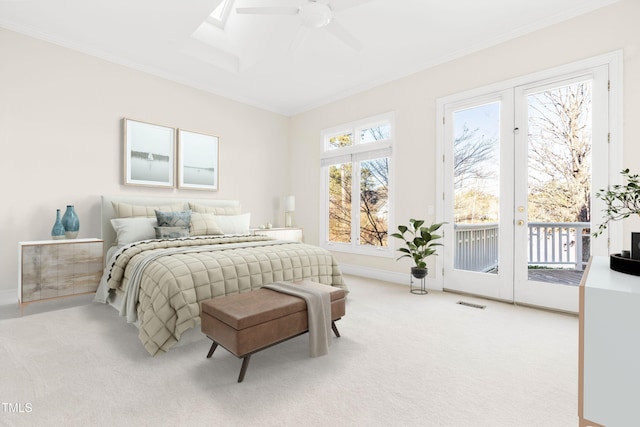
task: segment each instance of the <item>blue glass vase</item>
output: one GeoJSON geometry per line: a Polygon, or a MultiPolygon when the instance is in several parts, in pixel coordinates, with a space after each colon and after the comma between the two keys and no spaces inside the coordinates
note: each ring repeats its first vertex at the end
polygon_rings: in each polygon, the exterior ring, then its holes
{"type": "Polygon", "coordinates": [[[61,221],[60,209],[56,209],[56,219],[52,229],[51,234],[52,239],[56,240],[61,239],[65,239],[65,229],[61,221]]]}
{"type": "Polygon", "coordinates": [[[65,231],[65,237],[68,239],[75,239],[78,235],[80,223],[79,224],[79,219],[76,213],[73,205],[68,205],[61,221],[65,231]]]}

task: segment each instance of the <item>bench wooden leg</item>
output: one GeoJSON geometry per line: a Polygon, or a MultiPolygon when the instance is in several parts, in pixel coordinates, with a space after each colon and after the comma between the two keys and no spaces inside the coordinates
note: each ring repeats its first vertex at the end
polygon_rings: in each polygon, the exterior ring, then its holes
{"type": "Polygon", "coordinates": [[[251,353],[243,358],[243,360],[239,376],[237,382],[239,383],[243,381],[251,356],[251,353]]]}
{"type": "Polygon", "coordinates": [[[219,344],[214,341],[213,341],[212,345],[207,355],[207,358],[211,358],[211,357],[216,349],[218,345],[219,344]]]}
{"type": "MultiPolygon", "coordinates": [[[[242,365],[240,371],[237,382],[239,383],[243,381],[251,358],[251,353],[243,357],[242,365]]],[[[207,355],[207,358],[211,358],[213,354],[217,348],[219,344],[215,341],[211,340],[213,341],[210,349],[207,355]]],[[[331,324],[332,329],[337,338],[341,336],[337,327],[334,320],[331,324]]],[[[271,346],[267,346],[255,351],[258,351],[271,346]]],[[[301,333],[305,333],[309,331],[304,331],[301,333]]],[[[271,345],[278,344],[275,343],[271,345]]]]}
{"type": "Polygon", "coordinates": [[[336,336],[336,337],[340,337],[340,334],[335,323],[335,321],[332,321],[331,325],[332,329],[336,336]]]}

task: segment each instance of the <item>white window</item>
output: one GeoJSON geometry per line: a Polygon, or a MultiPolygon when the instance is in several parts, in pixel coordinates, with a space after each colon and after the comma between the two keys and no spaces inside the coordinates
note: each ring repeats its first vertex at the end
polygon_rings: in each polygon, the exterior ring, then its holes
{"type": "Polygon", "coordinates": [[[385,256],[392,256],[393,248],[389,246],[390,208],[392,204],[392,151],[395,134],[394,113],[387,113],[323,130],[321,136],[322,142],[321,165],[322,182],[321,225],[320,238],[321,246],[331,250],[385,256]]]}

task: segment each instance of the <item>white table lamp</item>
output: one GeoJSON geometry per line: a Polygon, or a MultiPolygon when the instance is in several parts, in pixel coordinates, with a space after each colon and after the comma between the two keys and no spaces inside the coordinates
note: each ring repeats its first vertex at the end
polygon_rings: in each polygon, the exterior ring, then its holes
{"type": "Polygon", "coordinates": [[[290,228],[288,227],[292,227],[292,217],[293,213],[295,210],[295,196],[291,195],[284,197],[284,201],[283,206],[284,204],[285,218],[285,227],[290,228]]]}

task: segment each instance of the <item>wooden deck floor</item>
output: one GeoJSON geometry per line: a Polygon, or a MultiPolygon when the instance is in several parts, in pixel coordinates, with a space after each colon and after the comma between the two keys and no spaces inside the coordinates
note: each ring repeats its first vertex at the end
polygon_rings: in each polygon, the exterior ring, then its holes
{"type": "Polygon", "coordinates": [[[529,269],[528,274],[529,280],[532,280],[550,283],[555,283],[578,286],[582,278],[583,271],[564,269],[529,269]]]}

